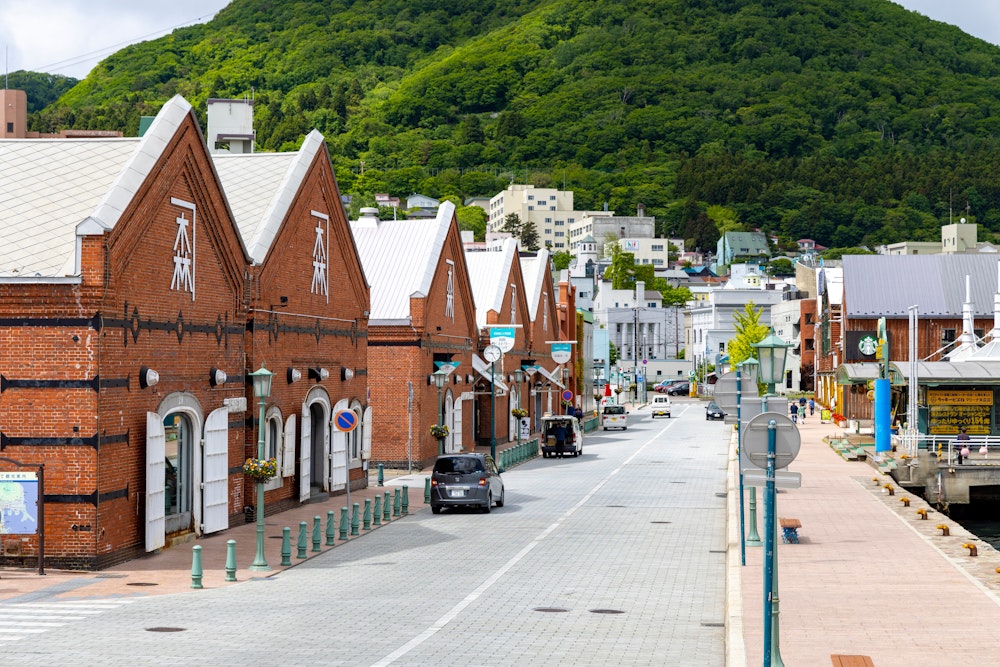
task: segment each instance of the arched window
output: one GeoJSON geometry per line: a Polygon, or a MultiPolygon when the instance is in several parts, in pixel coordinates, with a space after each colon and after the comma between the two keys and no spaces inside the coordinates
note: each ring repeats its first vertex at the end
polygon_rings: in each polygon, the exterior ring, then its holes
{"type": "Polygon", "coordinates": [[[278,474],[266,483],[265,489],[273,489],[282,487],[283,481],[281,473],[283,462],[283,449],[284,429],[282,416],[280,410],[277,406],[272,406],[266,411],[264,428],[265,438],[265,445],[264,449],[266,458],[276,458],[278,474]]]}

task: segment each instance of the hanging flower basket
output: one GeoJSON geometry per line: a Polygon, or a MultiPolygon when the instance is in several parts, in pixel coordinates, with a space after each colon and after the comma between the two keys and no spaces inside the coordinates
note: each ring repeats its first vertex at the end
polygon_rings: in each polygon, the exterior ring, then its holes
{"type": "Polygon", "coordinates": [[[273,478],[277,473],[277,463],[275,458],[266,459],[248,458],[245,462],[243,466],[244,473],[252,479],[258,482],[266,482],[273,478]]]}
{"type": "Polygon", "coordinates": [[[440,439],[446,438],[449,434],[449,429],[447,425],[443,425],[435,424],[430,427],[430,432],[433,438],[440,439]]]}
{"type": "Polygon", "coordinates": [[[527,409],[521,408],[515,408],[511,410],[511,415],[517,418],[521,418],[528,417],[529,414],[527,409]]]}

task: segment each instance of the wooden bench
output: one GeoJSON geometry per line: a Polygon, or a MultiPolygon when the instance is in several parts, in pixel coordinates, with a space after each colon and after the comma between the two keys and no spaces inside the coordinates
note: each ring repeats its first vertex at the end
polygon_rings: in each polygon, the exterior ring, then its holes
{"type": "Polygon", "coordinates": [[[782,530],[782,541],[785,543],[799,543],[799,539],[796,531],[802,526],[800,520],[793,518],[779,518],[779,523],[782,530]]]}
{"type": "Polygon", "coordinates": [[[874,667],[873,661],[869,656],[857,655],[849,655],[833,654],[831,657],[833,667],[874,667]]]}

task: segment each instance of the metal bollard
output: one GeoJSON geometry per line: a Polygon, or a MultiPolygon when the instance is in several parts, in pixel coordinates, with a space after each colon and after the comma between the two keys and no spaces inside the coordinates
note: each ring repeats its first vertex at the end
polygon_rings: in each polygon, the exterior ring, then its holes
{"type": "Polygon", "coordinates": [[[351,517],[350,528],[350,535],[359,535],[359,523],[360,503],[353,503],[352,505],[353,509],[351,517]]]}
{"type": "Polygon", "coordinates": [[[320,552],[321,550],[320,543],[321,545],[321,517],[317,515],[318,516],[314,516],[312,535],[312,546],[313,544],[312,552],[320,552]]]}
{"type": "Polygon", "coordinates": [[[303,559],[307,557],[307,521],[301,521],[299,527],[299,533],[297,543],[297,558],[303,559]]]}
{"type": "Polygon", "coordinates": [[[400,505],[401,501],[400,492],[400,488],[395,488],[393,496],[393,517],[400,517],[400,505]]]}
{"type": "Polygon", "coordinates": [[[374,497],[373,518],[373,522],[374,526],[381,526],[381,495],[377,494],[374,497]]]}
{"type": "Polygon", "coordinates": [[[390,491],[384,492],[383,509],[383,520],[387,523],[391,521],[391,512],[390,491]]]}
{"type": "Polygon", "coordinates": [[[380,463],[378,466],[377,481],[377,486],[380,487],[384,486],[384,469],[383,464],[380,463]]]}
{"type": "Polygon", "coordinates": [[[341,508],[339,528],[339,539],[344,540],[348,540],[349,522],[349,508],[345,506],[341,508]]]}
{"type": "Polygon", "coordinates": [[[291,557],[291,542],[290,538],[291,528],[286,526],[282,530],[282,537],[281,558],[280,565],[285,566],[289,566],[292,564],[291,557]]]}
{"type": "Polygon", "coordinates": [[[232,539],[227,541],[227,552],[225,569],[226,571],[225,581],[230,582],[237,581],[236,573],[237,569],[236,556],[235,552],[236,541],[232,539]]]}
{"type": "Polygon", "coordinates": [[[431,481],[430,477],[425,478],[424,499],[424,504],[430,504],[431,496],[431,481]]]}
{"type": "Polygon", "coordinates": [[[192,581],[191,586],[192,589],[202,589],[202,545],[196,545],[192,547],[192,562],[191,577],[192,581]]]}
{"type": "Polygon", "coordinates": [[[371,530],[372,505],[370,497],[364,500],[364,510],[362,520],[362,526],[363,530],[371,530]]]}
{"type": "Polygon", "coordinates": [[[331,546],[335,545],[336,531],[336,526],[335,511],[331,510],[328,510],[327,515],[326,534],[325,532],[326,540],[326,546],[331,546]]]}
{"type": "Polygon", "coordinates": [[[403,516],[408,516],[408,486],[404,485],[402,487],[401,512],[403,516]]]}

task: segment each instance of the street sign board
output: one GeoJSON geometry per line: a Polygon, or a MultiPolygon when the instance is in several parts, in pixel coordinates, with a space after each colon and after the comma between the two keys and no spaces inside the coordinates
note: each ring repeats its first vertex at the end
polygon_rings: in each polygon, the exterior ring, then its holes
{"type": "Polygon", "coordinates": [[[801,444],[801,437],[798,429],[784,413],[764,412],[752,418],[746,425],[742,433],[741,466],[748,462],[751,468],[766,469],[768,456],[768,442],[769,422],[773,420],[775,424],[775,470],[785,468],[797,457],[801,444]]]}
{"type": "Polygon", "coordinates": [[[509,352],[513,348],[515,341],[515,335],[516,331],[514,327],[490,327],[490,343],[499,347],[503,353],[509,352]]]}
{"type": "MultiPolygon", "coordinates": [[[[775,486],[778,488],[801,488],[801,473],[785,471],[775,471],[775,486]]],[[[767,476],[766,472],[757,470],[752,470],[743,472],[743,482],[744,486],[762,487],[766,486],[767,480],[767,476]]]]}
{"type": "Polygon", "coordinates": [[[572,357],[572,343],[553,342],[555,343],[551,343],[551,354],[552,358],[557,364],[566,364],[572,357]]]}
{"type": "Polygon", "coordinates": [[[570,401],[572,400],[574,395],[572,391],[567,389],[562,392],[562,399],[566,401],[570,401]]]}
{"type": "Polygon", "coordinates": [[[354,430],[358,424],[357,415],[351,410],[339,410],[334,417],[334,425],[337,430],[343,432],[349,432],[354,430]]]}

